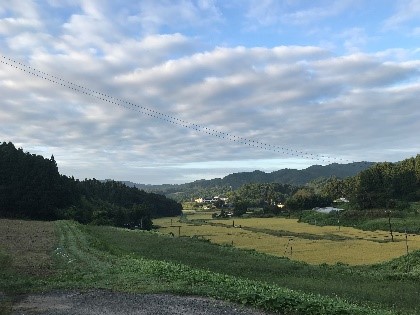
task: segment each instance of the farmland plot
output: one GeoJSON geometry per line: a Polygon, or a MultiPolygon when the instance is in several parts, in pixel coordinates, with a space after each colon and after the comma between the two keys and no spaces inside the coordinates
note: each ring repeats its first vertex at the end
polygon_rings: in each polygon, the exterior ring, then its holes
{"type": "Polygon", "coordinates": [[[0,219],[0,249],[8,253],[14,253],[11,256],[11,266],[20,272],[31,275],[40,275],[52,273],[52,268],[53,262],[50,255],[53,250],[56,241],[55,224],[51,222],[16,220],[0,219]]]}
{"type": "Polygon", "coordinates": [[[372,264],[390,260],[401,256],[407,253],[407,247],[409,252],[420,249],[420,235],[407,235],[400,233],[394,233],[394,242],[391,241],[390,233],[385,231],[364,231],[349,227],[327,226],[322,227],[299,222],[295,219],[275,218],[255,218],[220,220],[213,220],[209,214],[188,214],[188,222],[180,222],[176,219],[164,218],[155,220],[154,223],[160,226],[159,231],[166,234],[171,233],[175,236],[186,236],[202,238],[218,244],[231,245],[239,248],[250,249],[269,254],[280,256],[313,264],[320,264],[325,263],[329,264],[342,263],[354,265],[372,264]]]}

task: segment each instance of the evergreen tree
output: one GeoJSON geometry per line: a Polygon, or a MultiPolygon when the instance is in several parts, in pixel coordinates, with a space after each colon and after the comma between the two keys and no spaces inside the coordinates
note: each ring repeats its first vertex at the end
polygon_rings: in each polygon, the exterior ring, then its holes
{"type": "Polygon", "coordinates": [[[127,186],[116,181],[101,182],[95,179],[88,179],[81,181],[59,174],[57,164],[53,155],[48,159],[41,156],[28,153],[24,153],[22,149],[16,149],[11,142],[0,144],[0,217],[9,217],[48,220],[53,220],[58,218],[73,219],[82,223],[111,224],[121,226],[129,223],[133,219],[148,229],[151,227],[151,217],[176,216],[182,214],[182,206],[178,203],[161,195],[145,192],[136,188],[127,186]]]}

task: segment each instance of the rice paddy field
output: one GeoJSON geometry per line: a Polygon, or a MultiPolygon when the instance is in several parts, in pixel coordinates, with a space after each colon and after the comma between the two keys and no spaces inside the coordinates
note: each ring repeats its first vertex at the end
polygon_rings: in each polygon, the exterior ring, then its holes
{"type": "Polygon", "coordinates": [[[163,218],[154,220],[154,224],[159,226],[159,232],[166,234],[194,237],[205,239],[217,244],[234,246],[238,248],[247,249],[304,262],[312,264],[332,264],[341,263],[351,265],[360,265],[380,263],[402,256],[409,252],[420,249],[420,235],[400,233],[393,233],[393,242],[389,231],[364,231],[349,227],[325,226],[321,227],[304,223],[299,223],[297,219],[273,218],[216,219],[212,219],[211,213],[190,212],[185,213],[186,219],[180,221],[179,218],[163,218]]]}

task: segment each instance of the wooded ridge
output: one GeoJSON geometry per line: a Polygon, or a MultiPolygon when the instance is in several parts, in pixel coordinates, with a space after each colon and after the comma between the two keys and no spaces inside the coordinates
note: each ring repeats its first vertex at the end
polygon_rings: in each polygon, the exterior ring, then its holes
{"type": "Polygon", "coordinates": [[[354,163],[342,164],[335,163],[324,166],[320,165],[314,165],[302,170],[292,169],[283,169],[269,173],[257,170],[250,172],[242,172],[230,174],[222,178],[216,178],[208,180],[202,179],[190,183],[180,184],[147,185],[124,181],[123,183],[131,187],[136,187],[146,191],[160,193],[179,201],[189,200],[192,198],[220,195],[232,190],[235,190],[246,184],[261,183],[273,183],[286,184],[296,186],[303,186],[316,179],[334,177],[341,179],[356,175],[361,171],[367,169],[375,163],[371,162],[352,162],[354,163]]]}
{"type": "Polygon", "coordinates": [[[143,191],[114,181],[110,181],[103,183],[95,179],[86,179],[82,181],[63,175],[59,174],[57,165],[53,155],[50,159],[18,149],[11,143],[3,142],[0,146],[0,217],[36,219],[44,220],[67,219],[73,219],[82,223],[105,224],[120,226],[137,226],[146,229],[150,229],[152,225],[151,219],[155,217],[180,215],[182,211],[182,205],[162,195],[143,191]]]}

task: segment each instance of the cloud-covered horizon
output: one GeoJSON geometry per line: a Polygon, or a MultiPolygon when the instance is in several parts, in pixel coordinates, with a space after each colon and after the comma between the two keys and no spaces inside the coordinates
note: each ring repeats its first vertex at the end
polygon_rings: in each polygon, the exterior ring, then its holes
{"type": "Polygon", "coordinates": [[[350,1],[320,1],[313,5],[273,1],[124,1],[118,4],[99,1],[29,1],[5,1],[0,4],[0,49],[3,61],[0,65],[0,141],[10,141],[27,151],[47,156],[54,154],[62,173],[79,178],[111,178],[148,184],[189,182],[196,179],[222,177],[230,173],[255,170],[272,171],[284,168],[304,168],[310,165],[357,161],[397,161],[419,154],[420,111],[418,105],[420,94],[419,22],[414,13],[420,11],[420,0],[394,1],[384,9],[378,2],[350,1]],[[11,67],[7,57],[54,77],[54,81],[62,80],[112,97],[112,103],[67,88],[11,67]],[[245,139],[246,145],[234,140],[245,139]]]}

